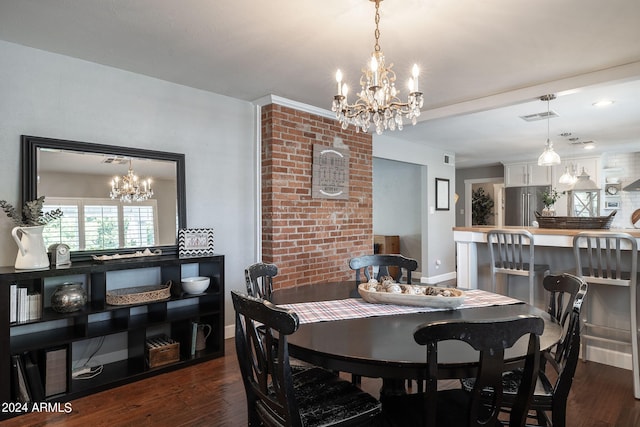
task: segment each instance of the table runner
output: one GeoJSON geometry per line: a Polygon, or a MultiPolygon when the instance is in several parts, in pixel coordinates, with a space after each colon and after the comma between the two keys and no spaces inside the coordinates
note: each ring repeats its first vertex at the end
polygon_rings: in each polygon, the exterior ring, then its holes
{"type": "MultiPolygon", "coordinates": [[[[277,307],[287,308],[296,312],[300,320],[300,324],[351,319],[358,318],[404,314],[450,310],[446,308],[420,307],[385,304],[375,304],[369,303],[359,298],[349,298],[347,299],[310,302],[290,304],[281,304],[277,307]]],[[[522,301],[506,296],[477,289],[465,290],[466,296],[465,300],[457,309],[461,309],[522,303],[522,301]]]]}

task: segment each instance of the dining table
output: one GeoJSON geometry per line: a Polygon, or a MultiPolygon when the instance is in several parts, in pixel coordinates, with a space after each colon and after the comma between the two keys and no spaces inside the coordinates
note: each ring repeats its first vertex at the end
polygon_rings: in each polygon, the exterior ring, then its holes
{"type": "MultiPolygon", "coordinates": [[[[562,328],[547,312],[519,300],[477,289],[465,290],[465,299],[461,305],[453,309],[418,307],[368,303],[361,298],[355,281],[304,285],[274,290],[271,299],[274,304],[294,310],[301,320],[298,330],[288,337],[289,351],[292,357],[332,370],[368,377],[383,378],[389,384],[395,381],[394,389],[406,379],[424,380],[426,371],[426,349],[414,341],[413,334],[417,327],[424,323],[454,319],[468,321],[484,321],[488,322],[525,315],[536,315],[544,320],[544,331],[540,338],[540,350],[549,349],[561,339],[562,328]]],[[[479,354],[466,344],[459,341],[444,341],[438,345],[438,375],[440,379],[474,377],[479,354]]],[[[527,348],[528,340],[524,337],[511,348],[505,351],[506,364],[515,366],[521,363],[527,348]]]]}

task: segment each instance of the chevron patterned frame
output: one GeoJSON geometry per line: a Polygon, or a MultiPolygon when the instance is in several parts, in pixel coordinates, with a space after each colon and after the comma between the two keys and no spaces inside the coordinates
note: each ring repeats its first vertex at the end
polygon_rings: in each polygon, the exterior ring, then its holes
{"type": "Polygon", "coordinates": [[[180,229],[178,233],[178,248],[179,258],[201,257],[214,255],[214,250],[213,229],[209,228],[188,228],[184,229],[180,229]]]}

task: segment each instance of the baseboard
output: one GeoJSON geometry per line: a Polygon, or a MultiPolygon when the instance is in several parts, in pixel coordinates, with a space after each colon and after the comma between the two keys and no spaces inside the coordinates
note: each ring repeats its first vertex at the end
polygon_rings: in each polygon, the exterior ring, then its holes
{"type": "Polygon", "coordinates": [[[632,359],[631,354],[619,351],[598,347],[591,345],[587,346],[586,353],[585,352],[585,346],[583,343],[581,357],[586,360],[595,362],[628,370],[632,370],[632,359]]]}
{"type": "Polygon", "coordinates": [[[456,279],[456,272],[454,271],[452,272],[446,273],[441,275],[428,277],[421,277],[420,282],[426,284],[433,285],[444,282],[454,280],[456,279]]]}
{"type": "Polygon", "coordinates": [[[226,339],[233,338],[235,335],[235,325],[233,324],[229,325],[226,325],[224,328],[224,338],[226,339]]]}

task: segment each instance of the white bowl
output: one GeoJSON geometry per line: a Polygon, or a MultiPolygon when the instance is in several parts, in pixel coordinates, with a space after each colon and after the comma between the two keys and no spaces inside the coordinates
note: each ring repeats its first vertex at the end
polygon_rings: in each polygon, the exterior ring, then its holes
{"type": "Polygon", "coordinates": [[[206,291],[209,286],[210,282],[210,277],[189,277],[187,278],[183,278],[181,281],[183,291],[189,294],[200,294],[206,291]]]}

